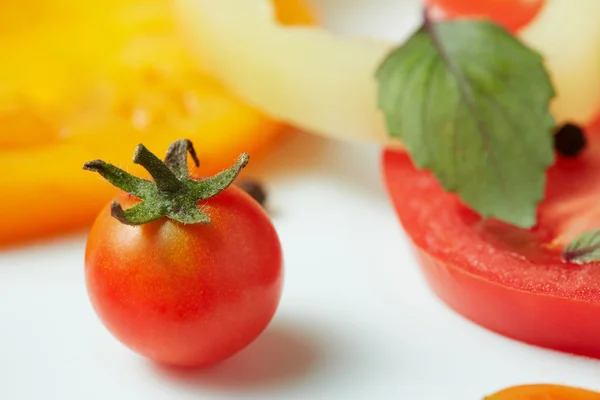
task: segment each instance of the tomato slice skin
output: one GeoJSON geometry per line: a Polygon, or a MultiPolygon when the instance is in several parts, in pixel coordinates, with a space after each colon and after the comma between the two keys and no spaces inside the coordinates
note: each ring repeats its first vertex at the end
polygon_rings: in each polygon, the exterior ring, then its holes
{"type": "Polygon", "coordinates": [[[491,20],[499,24],[509,31],[514,33],[526,26],[535,18],[545,3],[545,0],[426,0],[425,2],[428,8],[436,13],[443,19],[474,18],[483,18],[491,20]]]}
{"type": "MultiPolygon", "coordinates": [[[[444,191],[430,172],[417,170],[406,153],[387,149],[383,155],[383,166],[387,188],[397,214],[413,245],[426,280],[436,295],[454,310],[481,326],[501,334],[527,343],[570,353],[600,358],[600,262],[581,265],[564,262],[561,258],[562,245],[554,242],[577,218],[578,204],[582,207],[590,206],[598,191],[592,188],[600,182],[600,135],[589,135],[589,145],[581,156],[573,160],[560,159],[549,171],[546,198],[539,208],[538,226],[530,230],[523,230],[492,220],[485,221],[470,210],[454,195],[444,191]]],[[[595,226],[600,226],[600,218],[595,226]]]]}

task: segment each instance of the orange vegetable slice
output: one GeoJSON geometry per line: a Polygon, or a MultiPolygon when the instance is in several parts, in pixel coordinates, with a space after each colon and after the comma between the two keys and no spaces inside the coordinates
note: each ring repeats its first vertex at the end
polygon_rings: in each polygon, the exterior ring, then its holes
{"type": "Polygon", "coordinates": [[[600,400],[600,393],[578,388],[559,385],[540,384],[536,385],[525,385],[512,387],[501,391],[485,398],[485,400],[600,400]]]}

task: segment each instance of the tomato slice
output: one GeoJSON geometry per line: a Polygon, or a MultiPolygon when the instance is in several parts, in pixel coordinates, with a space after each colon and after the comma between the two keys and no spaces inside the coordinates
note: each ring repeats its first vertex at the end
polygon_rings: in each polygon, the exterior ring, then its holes
{"type": "Polygon", "coordinates": [[[563,261],[560,255],[566,243],[576,235],[588,229],[600,227],[600,123],[588,130],[588,146],[576,159],[559,158],[548,174],[547,195],[539,208],[538,225],[530,230],[520,229],[492,219],[484,220],[464,205],[456,195],[446,192],[429,171],[416,169],[406,153],[395,150],[387,150],[382,154],[386,184],[396,211],[413,244],[425,278],[438,297],[459,313],[484,327],[517,340],[557,350],[600,358],[600,261],[581,265],[563,261]]]}
{"type": "Polygon", "coordinates": [[[435,15],[439,16],[443,19],[468,18],[484,18],[489,19],[501,25],[506,29],[512,32],[515,32],[530,23],[540,10],[544,4],[546,0],[426,0],[426,4],[435,15]]]}

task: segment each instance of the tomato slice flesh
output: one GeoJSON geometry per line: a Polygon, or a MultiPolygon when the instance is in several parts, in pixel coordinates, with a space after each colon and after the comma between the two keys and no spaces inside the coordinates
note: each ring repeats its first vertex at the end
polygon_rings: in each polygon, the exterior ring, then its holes
{"type": "Polygon", "coordinates": [[[588,147],[575,159],[560,158],[548,172],[547,195],[539,208],[538,225],[530,230],[519,229],[495,220],[484,220],[464,205],[456,195],[444,191],[430,172],[417,170],[406,153],[390,150],[384,151],[383,160],[386,184],[397,213],[414,246],[426,279],[436,294],[452,308],[482,326],[513,338],[541,346],[600,358],[600,262],[580,265],[563,261],[561,255],[564,245],[575,235],[589,228],[600,227],[600,211],[598,205],[600,183],[600,129],[590,128],[588,132],[588,147]]]}

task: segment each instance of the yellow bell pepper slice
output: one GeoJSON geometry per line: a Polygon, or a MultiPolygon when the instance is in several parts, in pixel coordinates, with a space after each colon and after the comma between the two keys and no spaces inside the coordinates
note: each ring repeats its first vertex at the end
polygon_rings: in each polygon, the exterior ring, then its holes
{"type": "MultiPolygon", "coordinates": [[[[157,154],[164,153],[169,143],[179,138],[189,138],[194,142],[201,164],[198,174],[212,174],[229,166],[241,152],[248,152],[253,159],[271,146],[285,127],[234,97],[215,80],[198,72],[178,34],[169,1],[109,0],[100,5],[74,0],[37,0],[0,3],[0,48],[9,55],[0,64],[0,204],[0,246],[17,243],[84,228],[91,224],[99,209],[115,194],[115,190],[100,179],[82,170],[83,163],[93,159],[102,159],[131,170],[131,148],[142,142],[157,154]],[[24,25],[31,27],[31,20],[36,20],[35,29],[25,30],[24,25]]],[[[309,11],[298,0],[278,0],[278,16],[283,23],[296,24],[313,23],[309,11]]]]}

